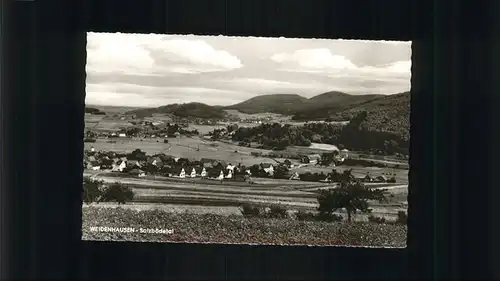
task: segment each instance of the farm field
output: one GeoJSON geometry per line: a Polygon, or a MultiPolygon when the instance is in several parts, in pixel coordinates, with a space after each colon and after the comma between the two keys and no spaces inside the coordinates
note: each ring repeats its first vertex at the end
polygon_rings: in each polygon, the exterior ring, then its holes
{"type": "MultiPolygon", "coordinates": [[[[189,180],[185,182],[179,181],[157,180],[150,180],[134,178],[113,177],[107,176],[107,172],[102,174],[94,174],[94,178],[102,180],[106,183],[120,182],[127,185],[132,188],[135,194],[134,202],[207,206],[232,207],[239,206],[244,203],[267,206],[275,204],[285,205],[290,210],[304,210],[315,211],[317,207],[316,193],[311,184],[300,186],[269,186],[267,189],[263,187],[256,188],[251,185],[243,186],[236,186],[229,182],[222,184],[213,185],[193,182],[189,180]]],[[[400,202],[396,202],[393,197],[390,204],[382,204],[374,203],[372,207],[374,215],[395,219],[398,211],[404,210],[405,206],[400,202]]],[[[396,185],[392,185],[396,187],[394,190],[388,188],[390,193],[399,192],[402,201],[406,186],[396,185]]],[[[331,185],[323,184],[323,187],[334,187],[331,185]]],[[[362,218],[367,216],[359,216],[362,218]]]]}
{"type": "Polygon", "coordinates": [[[85,176],[101,176],[113,178],[118,180],[125,179],[133,179],[139,181],[154,181],[174,183],[187,183],[202,184],[206,186],[227,186],[228,184],[232,186],[243,186],[247,188],[251,188],[253,190],[262,190],[260,189],[268,190],[271,188],[286,188],[305,187],[309,188],[325,186],[325,183],[294,181],[284,179],[262,178],[253,178],[254,183],[250,185],[244,182],[226,181],[222,182],[215,180],[196,178],[186,178],[182,179],[180,178],[168,177],[153,175],[147,175],[143,178],[138,178],[134,176],[124,173],[105,171],[95,171],[85,170],[83,174],[85,176]]]}
{"type": "Polygon", "coordinates": [[[250,165],[264,163],[277,163],[273,160],[265,157],[255,157],[250,155],[250,152],[263,150],[251,148],[240,147],[221,142],[214,142],[202,140],[201,138],[194,138],[182,137],[169,139],[169,143],[163,143],[163,139],[159,138],[155,139],[150,138],[141,140],[140,139],[118,138],[115,143],[110,143],[105,139],[99,139],[94,143],[85,143],[85,149],[94,148],[98,150],[102,150],[129,153],[138,148],[149,154],[154,154],[163,153],[177,157],[183,157],[193,159],[209,158],[212,159],[222,159],[230,163],[240,163],[244,165],[250,165]]]}
{"type": "Polygon", "coordinates": [[[199,214],[180,212],[168,212],[160,210],[141,210],[120,207],[116,208],[88,206],[83,208],[82,240],[170,242],[187,243],[257,244],[289,245],[346,245],[388,247],[406,247],[407,225],[391,224],[379,224],[358,222],[354,223],[347,223],[343,222],[333,223],[309,221],[305,222],[291,219],[248,218],[234,215],[199,214]],[[153,234],[137,231],[125,233],[91,231],[91,227],[123,227],[137,229],[141,228],[154,229],[165,229],[173,231],[167,234],[153,234]]]}

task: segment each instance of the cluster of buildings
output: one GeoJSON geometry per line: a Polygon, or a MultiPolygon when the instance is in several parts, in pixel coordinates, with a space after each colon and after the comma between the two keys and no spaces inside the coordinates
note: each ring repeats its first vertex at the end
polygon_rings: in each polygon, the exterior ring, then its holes
{"type": "MultiPolygon", "coordinates": [[[[301,163],[308,164],[317,164],[319,163],[325,158],[326,154],[330,154],[328,153],[322,155],[318,154],[302,155],[300,158],[301,163]]],[[[350,152],[346,149],[342,149],[344,150],[340,150],[333,154],[333,163],[331,164],[339,164],[344,162],[349,156],[348,153],[350,152]]]]}
{"type": "MultiPolygon", "coordinates": [[[[186,178],[203,178],[244,180],[251,175],[250,170],[240,164],[236,165],[219,160],[204,158],[197,160],[172,156],[163,154],[158,154],[150,156],[143,154],[138,156],[133,153],[127,154],[120,154],[111,152],[96,151],[92,149],[85,152],[83,163],[85,169],[92,170],[105,170],[117,172],[125,172],[140,177],[144,177],[148,174],[159,174],[171,177],[186,178]]],[[[274,166],[268,163],[264,163],[258,166],[263,172],[270,176],[274,175],[274,166]]]]}

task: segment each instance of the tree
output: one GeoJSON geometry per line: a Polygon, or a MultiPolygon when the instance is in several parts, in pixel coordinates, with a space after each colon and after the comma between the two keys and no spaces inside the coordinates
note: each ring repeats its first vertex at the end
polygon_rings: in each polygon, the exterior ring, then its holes
{"type": "Polygon", "coordinates": [[[84,191],[83,200],[86,203],[90,203],[98,201],[100,196],[101,196],[101,188],[103,184],[103,181],[95,180],[89,177],[84,177],[83,186],[84,191]]]}
{"type": "Polygon", "coordinates": [[[289,177],[288,172],[289,174],[289,169],[284,165],[277,165],[274,171],[274,177],[278,179],[286,179],[289,177]]]}
{"type": "Polygon", "coordinates": [[[376,189],[365,186],[363,183],[353,180],[346,180],[344,179],[337,188],[321,191],[317,199],[319,204],[318,210],[321,214],[332,215],[337,210],[343,208],[347,211],[348,221],[351,222],[352,215],[357,213],[359,211],[366,213],[372,212],[369,206],[368,200],[387,201],[385,195],[386,189],[376,189]]]}
{"type": "Polygon", "coordinates": [[[146,153],[142,151],[139,149],[135,149],[128,157],[129,160],[138,160],[136,161],[146,160],[147,158],[146,153]]]}
{"type": "Polygon", "coordinates": [[[106,202],[110,202],[114,201],[120,204],[123,204],[129,201],[130,201],[134,198],[134,194],[133,190],[129,187],[117,182],[114,183],[109,185],[105,190],[102,195],[102,201],[106,202]]]}

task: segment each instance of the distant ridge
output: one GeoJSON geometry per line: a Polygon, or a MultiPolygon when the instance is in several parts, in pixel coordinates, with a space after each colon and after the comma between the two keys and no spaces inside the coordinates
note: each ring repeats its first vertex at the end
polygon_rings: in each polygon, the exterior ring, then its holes
{"type": "Polygon", "coordinates": [[[168,113],[178,117],[187,117],[211,119],[218,119],[223,118],[228,115],[225,111],[218,107],[211,106],[201,103],[195,102],[190,103],[178,104],[173,104],[162,106],[155,108],[148,108],[132,110],[127,112],[128,115],[135,114],[138,118],[145,117],[150,117],[156,113],[168,113]]]}
{"type": "Polygon", "coordinates": [[[271,95],[265,95],[257,96],[243,102],[233,105],[224,107],[224,109],[232,109],[237,110],[243,113],[249,114],[262,113],[277,113],[285,115],[292,114],[301,107],[310,101],[306,98],[297,94],[273,94],[271,95]]]}
{"type": "Polygon", "coordinates": [[[313,97],[309,99],[296,94],[279,94],[263,95],[255,97],[241,103],[225,107],[225,109],[234,109],[246,114],[264,113],[268,112],[273,113],[277,113],[287,115],[296,115],[297,113],[317,110],[327,108],[337,108],[341,109],[354,104],[364,102],[378,97],[382,97],[384,95],[352,95],[337,91],[331,91],[313,97]]]}
{"type": "Polygon", "coordinates": [[[181,104],[173,104],[152,108],[144,108],[128,111],[127,114],[135,114],[139,117],[150,117],[155,113],[171,114],[180,117],[189,117],[211,119],[221,119],[229,116],[225,110],[232,109],[246,114],[265,113],[274,113],[292,116],[293,120],[300,121],[325,120],[344,121],[350,120],[361,112],[367,112],[367,118],[362,125],[371,130],[395,133],[405,139],[409,137],[409,119],[410,93],[406,92],[392,95],[351,95],[343,92],[331,91],[310,98],[306,98],[297,94],[279,94],[263,95],[251,98],[243,102],[229,106],[212,106],[197,102],[181,104]]]}

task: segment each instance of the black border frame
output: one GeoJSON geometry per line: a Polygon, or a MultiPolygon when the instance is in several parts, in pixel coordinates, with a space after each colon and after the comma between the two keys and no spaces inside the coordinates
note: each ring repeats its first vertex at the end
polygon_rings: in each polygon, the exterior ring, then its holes
{"type": "Polygon", "coordinates": [[[453,158],[462,144],[456,140],[464,135],[452,121],[471,99],[462,99],[451,94],[458,83],[450,80],[450,74],[465,79],[448,62],[456,60],[469,45],[457,40],[457,34],[447,33],[453,28],[439,24],[452,24],[454,18],[438,18],[451,7],[423,1],[386,1],[384,6],[375,0],[362,3],[331,1],[235,1],[147,0],[139,1],[76,0],[68,2],[19,1],[7,4],[17,16],[3,18],[16,29],[4,34],[11,40],[6,49],[14,55],[5,57],[1,68],[8,67],[9,73],[3,72],[2,92],[14,89],[15,95],[2,95],[2,121],[4,125],[2,143],[1,207],[2,215],[2,276],[68,279],[110,277],[125,279],[304,279],[429,279],[433,277],[449,278],[458,276],[457,264],[465,265],[456,251],[458,243],[467,238],[457,238],[452,229],[458,225],[451,217],[462,197],[450,186],[463,184],[450,176],[461,169],[453,158]],[[85,31],[232,35],[401,40],[413,40],[412,100],[411,105],[411,174],[408,248],[404,250],[359,248],[277,247],[255,246],[81,242],[81,194],[79,189],[67,188],[81,183],[81,165],[85,80],[85,31]],[[56,179],[52,166],[60,163],[56,179]],[[47,136],[57,136],[56,142],[47,136]],[[59,126],[51,125],[56,119],[59,126]]]}

